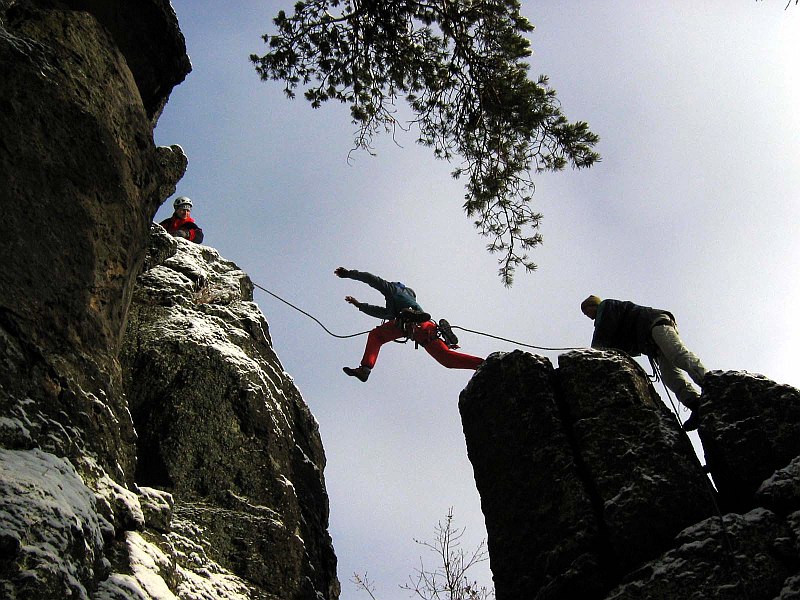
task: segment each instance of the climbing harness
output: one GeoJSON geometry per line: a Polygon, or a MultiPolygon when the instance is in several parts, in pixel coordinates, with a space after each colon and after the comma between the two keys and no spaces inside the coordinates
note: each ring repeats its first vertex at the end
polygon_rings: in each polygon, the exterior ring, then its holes
{"type": "MultiPolygon", "coordinates": [[[[401,330],[404,337],[393,340],[396,343],[405,343],[413,339],[417,350],[421,341],[415,335],[417,326],[432,319],[430,314],[425,312],[408,307],[401,309],[397,317],[393,319],[397,328],[401,330]]],[[[383,321],[385,324],[387,321],[383,321]]]]}

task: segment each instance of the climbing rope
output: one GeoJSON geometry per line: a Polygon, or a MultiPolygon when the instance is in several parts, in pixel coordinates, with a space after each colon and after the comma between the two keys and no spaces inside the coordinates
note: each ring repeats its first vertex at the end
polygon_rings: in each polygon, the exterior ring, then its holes
{"type": "MultiPolygon", "coordinates": [[[[730,560],[745,598],[750,597],[747,593],[745,584],[737,567],[735,554],[728,529],[716,499],[715,491],[708,477],[704,477],[706,486],[722,530],[726,556],[730,560]]],[[[524,347],[549,351],[560,351],[579,350],[583,347],[547,347],[528,344],[480,331],[474,330],[459,326],[451,325],[451,328],[486,337],[503,341],[524,347]]],[[[253,282],[254,286],[315,321],[331,336],[341,339],[351,338],[367,334],[371,330],[345,335],[334,334],[317,318],[259,284],[253,282]]],[[[681,424],[679,412],[670,392],[663,381],[658,364],[655,360],[650,360],[654,375],[645,374],[651,381],[656,382],[661,381],[672,409],[684,434],[688,436],[681,424]]]]}
{"type": "Polygon", "coordinates": [[[309,313],[303,310],[279,296],[278,295],[254,282],[253,285],[257,288],[265,292],[303,314],[310,318],[320,325],[328,334],[334,337],[342,339],[356,337],[362,335],[368,334],[370,330],[347,335],[339,335],[332,332],[319,320],[309,313]]]}
{"type": "MultiPolygon", "coordinates": [[[[716,499],[716,491],[708,477],[704,476],[705,487],[707,491],[716,514],[722,533],[724,553],[729,562],[732,571],[735,575],[742,592],[744,600],[748,600],[749,596],[746,586],[739,569],[730,533],[726,524],[725,524],[723,515],[716,499]]],[[[679,411],[673,399],[670,391],[667,387],[661,376],[659,365],[656,360],[650,358],[650,362],[654,372],[654,382],[661,381],[668,399],[673,411],[684,434],[688,439],[688,434],[683,427],[680,420],[679,411]]]]}
{"type": "MultiPolygon", "coordinates": [[[[313,320],[318,324],[331,336],[341,339],[351,338],[363,335],[368,334],[370,330],[360,332],[346,335],[339,335],[332,332],[317,318],[288,301],[266,288],[254,282],[253,286],[263,291],[313,320]]],[[[559,351],[578,350],[583,347],[547,347],[528,344],[483,332],[474,330],[459,326],[451,325],[451,329],[458,329],[467,332],[511,343],[519,346],[541,350],[552,351],[559,351]]]]}
{"type": "Polygon", "coordinates": [[[507,342],[521,346],[540,350],[555,351],[560,351],[579,350],[585,347],[547,347],[528,344],[479,331],[474,330],[459,326],[451,325],[451,329],[457,329],[471,333],[507,342]]]}

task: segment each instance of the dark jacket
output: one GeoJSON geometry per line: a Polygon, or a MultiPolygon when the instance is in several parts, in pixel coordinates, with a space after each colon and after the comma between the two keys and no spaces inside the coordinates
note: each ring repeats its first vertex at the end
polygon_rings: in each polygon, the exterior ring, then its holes
{"type": "Polygon", "coordinates": [[[202,229],[197,226],[193,219],[189,217],[182,219],[173,215],[173,216],[158,223],[167,230],[167,232],[175,237],[183,237],[199,244],[202,242],[204,237],[202,229]]]}
{"type": "Polygon", "coordinates": [[[377,318],[389,320],[396,318],[402,309],[411,308],[418,311],[423,311],[417,302],[415,292],[410,288],[399,282],[389,282],[371,273],[354,270],[345,270],[344,277],[360,281],[379,291],[384,296],[386,303],[385,307],[360,302],[355,305],[360,311],[377,318]]]}
{"type": "Polygon", "coordinates": [[[658,350],[652,339],[651,332],[652,328],[659,324],[674,324],[674,318],[670,312],[664,310],[638,305],[632,302],[609,299],[601,301],[595,320],[594,331],[591,346],[595,348],[611,348],[621,350],[633,356],[644,354],[651,356],[657,356],[658,350]]]}

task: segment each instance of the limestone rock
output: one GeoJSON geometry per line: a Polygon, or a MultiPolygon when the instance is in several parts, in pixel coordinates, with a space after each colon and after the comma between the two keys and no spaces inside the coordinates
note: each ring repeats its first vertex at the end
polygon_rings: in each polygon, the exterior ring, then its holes
{"type": "Polygon", "coordinates": [[[177,18],[169,0],[139,0],[135,2],[125,2],[102,0],[65,0],[65,4],[72,9],[90,13],[110,32],[115,44],[122,53],[137,85],[142,103],[154,128],[172,89],[183,81],[192,69],[186,50],[185,39],[179,28],[177,18]]]}
{"type": "MultiPolygon", "coordinates": [[[[164,157],[153,144],[152,127],[130,66],[108,30],[92,13],[51,7],[53,3],[21,1],[0,6],[0,146],[0,193],[3,209],[0,232],[3,267],[0,271],[0,333],[5,368],[0,372],[0,407],[11,420],[4,422],[0,437],[9,447],[40,446],[61,456],[79,457],[85,449],[95,456],[107,472],[132,484],[134,435],[127,408],[118,391],[119,366],[116,360],[135,277],[141,265],[153,214],[164,198],[159,194],[180,178],[175,166],[166,169],[164,157]]],[[[168,94],[171,84],[161,80],[162,94],[168,94]]]]}
{"type": "Polygon", "coordinates": [[[788,557],[783,551],[790,534],[785,524],[772,513],[763,509],[757,509],[743,515],[733,514],[707,519],[684,531],[675,540],[673,549],[629,575],[628,581],[611,592],[605,600],[638,600],[642,598],[701,598],[711,600],[746,598],[753,600],[770,600],[777,597],[790,573],[788,557]]]}
{"type": "Polygon", "coordinates": [[[459,405],[469,458],[472,463],[486,521],[491,566],[498,598],[532,598],[541,589],[582,598],[596,590],[602,577],[602,560],[597,547],[599,532],[592,498],[586,489],[557,404],[554,370],[548,359],[517,351],[508,354],[491,354],[461,394],[459,405]]]}
{"type": "Polygon", "coordinates": [[[713,492],[687,437],[682,434],[677,419],[663,404],[638,364],[620,353],[586,350],[560,355],[558,374],[560,392],[567,416],[564,423],[570,432],[578,461],[584,469],[586,484],[596,503],[602,539],[601,553],[612,572],[623,573],[646,558],[658,555],[663,547],[682,529],[715,513],[713,492]]]}

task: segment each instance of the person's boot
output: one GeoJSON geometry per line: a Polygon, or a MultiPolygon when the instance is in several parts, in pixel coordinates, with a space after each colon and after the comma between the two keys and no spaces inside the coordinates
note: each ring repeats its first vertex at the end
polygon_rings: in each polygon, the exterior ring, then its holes
{"type": "Polygon", "coordinates": [[[692,411],[690,416],[684,423],[682,428],[686,431],[693,431],[697,429],[699,425],[700,415],[699,416],[700,395],[693,395],[682,400],[681,403],[692,411]]]}
{"type": "Polygon", "coordinates": [[[697,408],[691,412],[690,417],[684,422],[683,427],[684,431],[693,431],[698,429],[700,422],[700,412],[697,408]]]}
{"type": "Polygon", "coordinates": [[[343,371],[349,376],[355,377],[363,382],[367,381],[371,370],[363,366],[356,367],[358,368],[343,367],[343,371]]]}
{"type": "Polygon", "coordinates": [[[447,345],[451,349],[460,347],[458,345],[459,340],[455,334],[452,330],[451,326],[446,319],[440,319],[438,325],[439,330],[441,334],[443,340],[447,345]]]}

